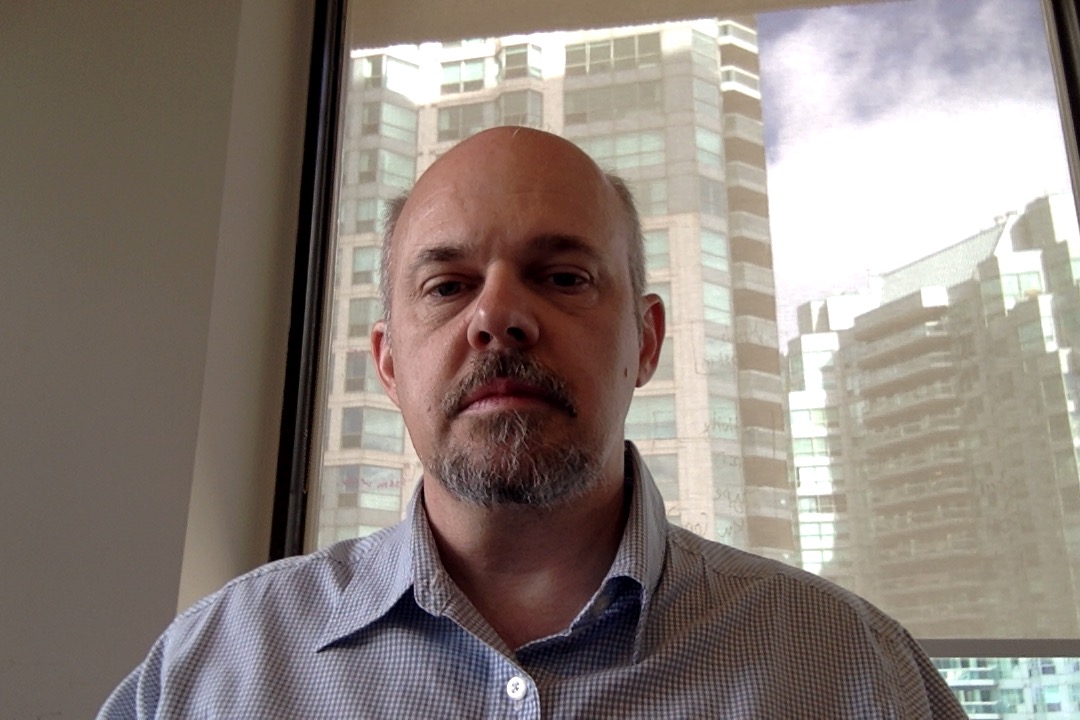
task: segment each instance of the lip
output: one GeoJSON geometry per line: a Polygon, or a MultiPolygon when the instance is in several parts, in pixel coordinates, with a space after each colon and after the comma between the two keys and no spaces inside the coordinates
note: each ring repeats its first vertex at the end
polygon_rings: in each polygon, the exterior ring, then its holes
{"type": "Polygon", "coordinates": [[[460,412],[509,409],[522,409],[541,405],[552,406],[552,402],[540,388],[529,384],[507,379],[500,379],[481,386],[466,395],[460,405],[460,412]]]}

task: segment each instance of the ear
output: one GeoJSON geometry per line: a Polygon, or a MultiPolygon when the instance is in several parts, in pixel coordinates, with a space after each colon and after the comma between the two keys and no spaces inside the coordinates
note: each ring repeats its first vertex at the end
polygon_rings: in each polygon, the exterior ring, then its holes
{"type": "Polygon", "coordinates": [[[385,321],[379,320],[373,324],[370,337],[372,351],[380,381],[386,393],[395,405],[399,405],[398,399],[394,364],[389,334],[385,321]]]}
{"type": "Polygon", "coordinates": [[[662,299],[657,294],[649,294],[642,299],[643,309],[641,340],[639,352],[639,363],[636,387],[640,387],[646,384],[652,377],[657,367],[666,329],[665,311],[662,299]]]}

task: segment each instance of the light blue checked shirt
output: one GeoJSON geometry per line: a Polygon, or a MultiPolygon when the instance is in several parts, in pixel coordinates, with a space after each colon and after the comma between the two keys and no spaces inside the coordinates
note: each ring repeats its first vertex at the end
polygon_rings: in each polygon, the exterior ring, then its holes
{"type": "Polygon", "coordinates": [[[904,629],[863,600],[812,575],[702,538],[668,524],[661,496],[632,444],[627,447],[627,481],[632,497],[626,530],[612,567],[592,600],[565,631],[511,651],[456,587],[441,566],[421,502],[414,501],[405,522],[365,539],[343,542],[313,554],[272,563],[239,578],[179,616],[154,645],[145,661],[115,689],[98,718],[733,718],[966,718],[937,671],[904,629]]]}

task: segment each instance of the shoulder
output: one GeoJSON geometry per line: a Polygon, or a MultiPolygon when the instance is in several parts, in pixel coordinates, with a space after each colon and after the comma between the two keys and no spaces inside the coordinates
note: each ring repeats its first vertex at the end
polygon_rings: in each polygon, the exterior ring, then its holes
{"type": "Polygon", "coordinates": [[[386,565],[395,563],[396,545],[391,528],[362,539],[346,540],[307,555],[291,557],[265,564],[233,579],[217,591],[197,602],[177,616],[161,638],[167,642],[175,643],[192,633],[206,634],[211,629],[215,634],[249,630],[256,625],[266,628],[285,626],[295,630],[307,623],[321,623],[350,587],[359,582],[374,581],[387,575],[386,565]]]}
{"type": "Polygon", "coordinates": [[[790,565],[705,539],[681,528],[671,527],[668,538],[669,556],[665,580],[686,582],[699,586],[700,600],[714,607],[737,607],[747,602],[746,610],[799,622],[804,627],[808,624],[826,630],[840,626],[850,630],[861,629],[880,641],[910,643],[910,637],[902,626],[871,603],[855,593],[820,577],[790,565]]]}

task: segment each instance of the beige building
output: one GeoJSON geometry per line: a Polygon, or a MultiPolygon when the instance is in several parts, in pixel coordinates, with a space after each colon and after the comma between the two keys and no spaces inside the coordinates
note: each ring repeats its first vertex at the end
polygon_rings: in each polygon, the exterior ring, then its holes
{"type": "Polygon", "coordinates": [[[672,520],[705,536],[794,563],[794,494],[789,483],[768,214],[756,34],[752,18],[734,18],[429,44],[352,52],[341,137],[337,271],[334,277],[320,498],[309,524],[312,543],[320,545],[368,533],[399,520],[421,472],[399,415],[380,389],[368,347],[369,326],[378,317],[379,221],[385,204],[453,144],[483,128],[503,124],[530,125],[566,136],[632,184],[643,216],[651,290],[664,297],[669,321],[661,365],[652,382],[638,391],[627,419],[627,435],[638,443],[660,485],[672,520]]]}

